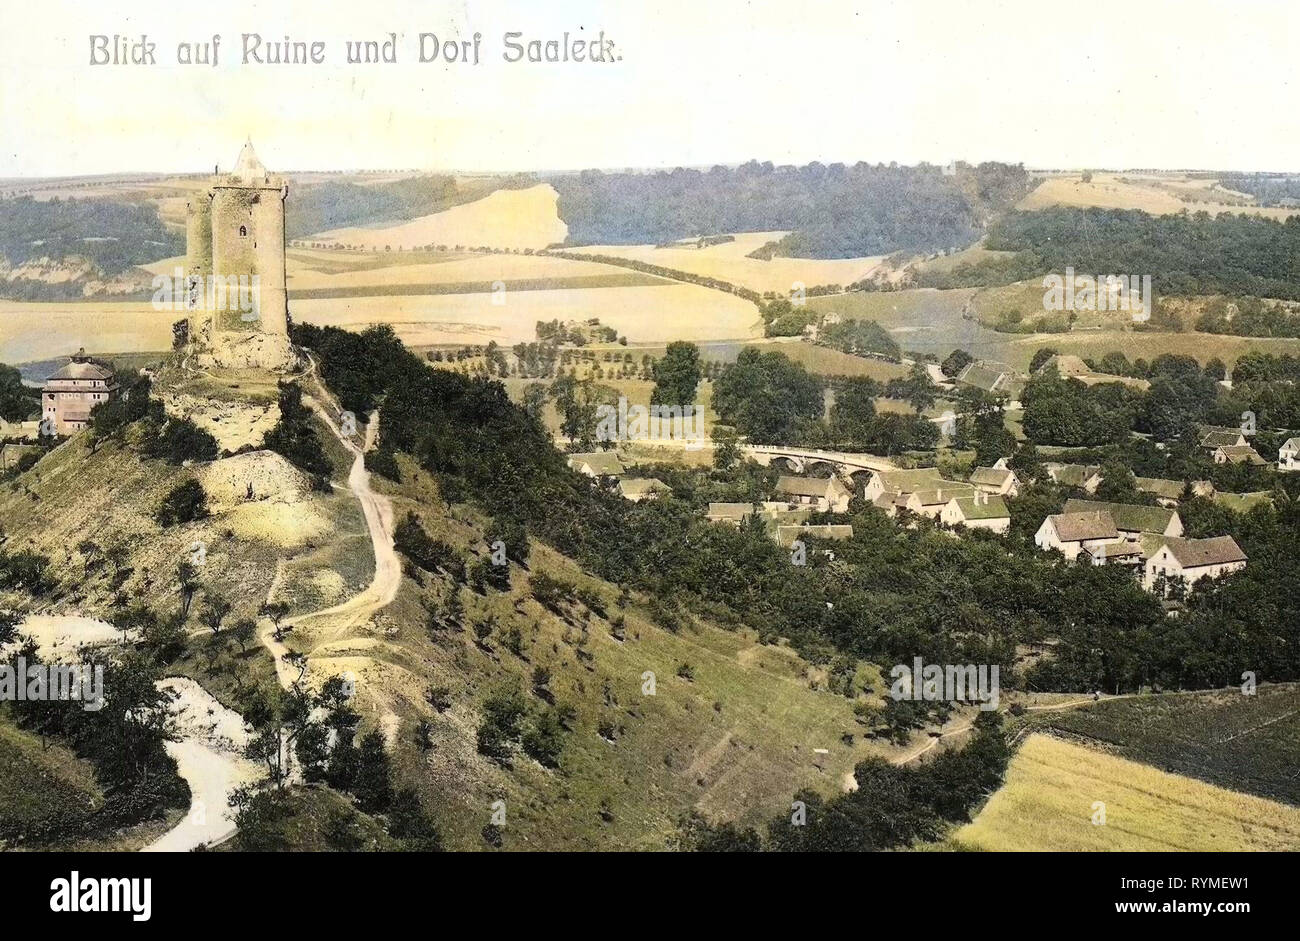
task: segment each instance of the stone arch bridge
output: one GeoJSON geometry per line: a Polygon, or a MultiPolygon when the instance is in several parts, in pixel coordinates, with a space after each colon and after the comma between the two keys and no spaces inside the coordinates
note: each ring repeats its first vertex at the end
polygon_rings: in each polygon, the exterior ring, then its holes
{"type": "Polygon", "coordinates": [[[830,467],[838,474],[847,478],[864,471],[891,471],[900,469],[887,458],[865,453],[853,453],[773,445],[741,445],[740,451],[761,465],[770,466],[774,460],[784,459],[796,473],[802,473],[816,465],[823,464],[830,467]]]}

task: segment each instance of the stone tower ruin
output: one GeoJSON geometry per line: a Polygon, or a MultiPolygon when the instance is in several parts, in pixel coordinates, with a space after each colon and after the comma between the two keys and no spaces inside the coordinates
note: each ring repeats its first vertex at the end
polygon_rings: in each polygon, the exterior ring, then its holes
{"type": "Polygon", "coordinates": [[[191,312],[190,335],[200,357],[209,365],[252,368],[287,368],[298,362],[287,337],[288,320],[285,249],[285,204],[289,189],[283,178],[269,173],[258,158],[250,141],[244,144],[232,173],[215,175],[187,204],[186,306],[191,312]]]}

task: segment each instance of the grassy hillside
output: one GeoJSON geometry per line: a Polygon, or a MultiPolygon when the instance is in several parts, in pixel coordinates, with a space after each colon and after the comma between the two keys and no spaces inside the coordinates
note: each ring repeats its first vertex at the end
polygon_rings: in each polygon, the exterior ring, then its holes
{"type": "Polygon", "coordinates": [[[40,829],[59,819],[85,819],[103,804],[103,795],[97,783],[90,763],[77,757],[65,747],[54,743],[44,748],[39,737],[16,728],[7,717],[0,715],[0,846],[31,831],[40,829]]]}
{"type": "Polygon", "coordinates": [[[98,781],[92,762],[79,757],[61,742],[42,738],[15,725],[10,715],[0,708],[0,851],[16,844],[28,848],[53,848],[76,852],[134,851],[148,844],[174,825],[183,812],[174,808],[145,821],[122,828],[104,828],[102,821],[97,824],[94,816],[106,809],[105,791],[98,781]],[[84,832],[87,836],[69,843],[57,839],[51,843],[49,834],[84,832]]]}
{"type": "MultiPolygon", "coordinates": [[[[792,793],[805,786],[835,794],[856,762],[870,754],[894,754],[900,750],[864,741],[847,698],[819,689],[825,678],[788,649],[762,646],[746,632],[724,630],[708,622],[689,623],[674,634],[650,622],[646,599],[633,596],[619,609],[617,587],[584,574],[574,562],[535,542],[526,567],[512,565],[509,590],[484,593],[459,588],[466,614],[460,627],[429,633],[427,608],[440,608],[453,586],[448,576],[405,577],[395,603],[370,623],[334,639],[291,635],[290,644],[308,649],[313,668],[332,673],[350,669],[363,677],[368,696],[396,716],[396,749],[403,782],[416,785],[440,824],[449,848],[481,848],[493,801],[507,802],[506,849],[665,848],[681,814],[696,808],[712,819],[756,822],[780,813],[792,793]],[[549,769],[517,750],[507,766],[481,755],[475,743],[486,697],[503,688],[518,689],[534,711],[547,705],[533,689],[532,672],[539,667],[551,671],[547,696],[575,709],[557,769],[549,769]],[[602,598],[605,616],[584,608],[562,617],[543,607],[530,594],[529,579],[543,573],[574,582],[602,598]],[[441,713],[424,700],[428,686],[445,686],[447,701],[441,713]],[[417,743],[416,726],[423,719],[432,725],[430,749],[417,743]],[[491,635],[481,643],[470,627],[494,617],[491,635]],[[642,695],[645,671],[656,674],[656,695],[642,695]]],[[[458,503],[448,512],[431,477],[402,456],[402,484],[382,483],[393,502],[395,520],[416,511],[428,533],[473,558],[485,556],[488,519],[458,503]]]]}
{"type": "Polygon", "coordinates": [[[393,851],[401,849],[373,816],[358,811],[349,797],[325,786],[297,786],[286,789],[280,817],[264,824],[257,833],[258,846],[246,846],[241,833],[215,848],[219,852],[290,850],[298,852],[320,852],[343,851],[354,852],[393,851]]]}

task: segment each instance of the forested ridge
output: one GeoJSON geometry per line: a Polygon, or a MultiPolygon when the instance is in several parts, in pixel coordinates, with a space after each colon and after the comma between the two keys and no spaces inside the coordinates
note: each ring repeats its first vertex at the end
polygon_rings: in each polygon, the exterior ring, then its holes
{"type": "Polygon", "coordinates": [[[167,229],[162,223],[154,206],[129,203],[105,199],[62,199],[38,200],[24,196],[0,201],[0,255],[13,267],[44,258],[57,261],[74,256],[85,258],[106,275],[118,274],[132,267],[184,253],[184,235],[167,229]]]}
{"type": "Polygon", "coordinates": [[[984,247],[1017,254],[954,267],[950,272],[921,273],[920,284],[932,287],[983,286],[1006,284],[1072,268],[1078,275],[1150,275],[1157,295],[1231,294],[1300,300],[1300,216],[1282,222],[1255,216],[1225,213],[1213,217],[1204,212],[1154,216],[1135,210],[1057,207],[1029,212],[1013,211],[991,223],[984,247]]]}
{"type": "Polygon", "coordinates": [[[812,164],[795,168],[751,161],[737,168],[685,169],[648,173],[588,171],[549,179],[559,194],[559,214],[569,227],[568,245],[658,243],[723,233],[787,230],[791,232],[771,249],[777,254],[792,257],[843,258],[885,254],[899,250],[929,251],[966,245],[978,237],[989,217],[1012,204],[1028,191],[1028,177],[1022,166],[993,163],[958,166],[952,174],[932,166],[812,164]]]}

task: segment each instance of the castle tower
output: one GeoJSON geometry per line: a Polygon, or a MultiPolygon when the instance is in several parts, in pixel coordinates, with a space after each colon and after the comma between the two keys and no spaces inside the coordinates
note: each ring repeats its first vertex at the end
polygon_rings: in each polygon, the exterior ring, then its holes
{"type": "Polygon", "coordinates": [[[217,175],[187,203],[187,305],[192,314],[191,337],[215,352],[216,359],[244,365],[283,359],[276,350],[288,355],[285,241],[285,205],[288,189],[283,178],[270,174],[255,153],[250,139],[242,148],[232,173],[217,175]]]}

